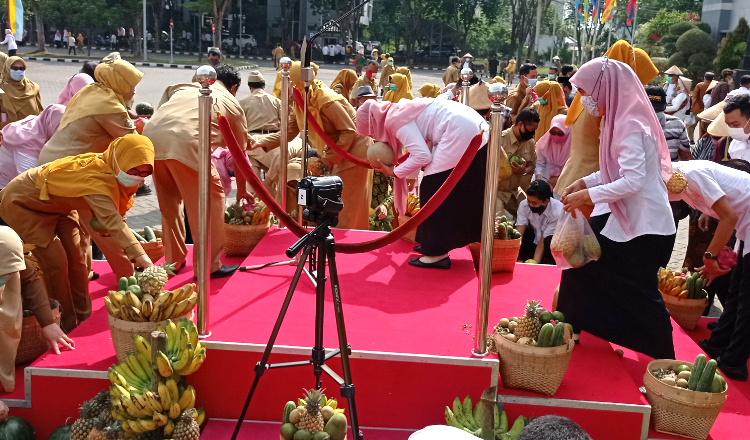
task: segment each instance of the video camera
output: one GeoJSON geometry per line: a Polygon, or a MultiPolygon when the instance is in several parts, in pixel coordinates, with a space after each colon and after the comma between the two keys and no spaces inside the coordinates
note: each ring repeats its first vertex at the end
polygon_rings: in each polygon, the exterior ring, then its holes
{"type": "Polygon", "coordinates": [[[304,207],[303,216],[304,220],[318,224],[324,220],[329,220],[329,227],[335,227],[338,223],[338,213],[343,209],[344,205],[341,196],[343,189],[343,183],[339,176],[328,176],[324,177],[306,177],[298,182],[297,187],[298,206],[299,205],[304,207]]]}

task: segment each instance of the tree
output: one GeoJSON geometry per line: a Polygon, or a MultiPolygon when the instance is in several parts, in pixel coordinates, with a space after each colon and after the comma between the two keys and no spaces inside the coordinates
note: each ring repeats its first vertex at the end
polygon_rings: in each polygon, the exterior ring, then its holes
{"type": "Polygon", "coordinates": [[[42,9],[43,10],[46,0],[27,0],[26,4],[29,8],[33,15],[35,19],[37,38],[38,47],[40,52],[46,52],[45,39],[44,22],[42,9]]]}
{"type": "Polygon", "coordinates": [[[109,18],[115,13],[108,5],[105,0],[56,0],[49,2],[45,2],[41,4],[41,10],[43,14],[49,17],[54,21],[61,21],[80,29],[83,28],[87,33],[89,40],[88,55],[91,56],[91,48],[94,38],[94,30],[109,18]]]}
{"type": "Polygon", "coordinates": [[[676,52],[676,42],[682,34],[697,27],[693,23],[687,22],[679,22],[672,25],[666,35],[663,36],[659,42],[662,47],[667,58],[676,52]]]}
{"type": "Polygon", "coordinates": [[[464,46],[467,42],[471,33],[485,22],[491,22],[495,21],[500,10],[500,5],[497,1],[489,0],[442,0],[441,5],[441,15],[445,20],[452,21],[453,27],[459,31],[459,41],[464,46]]]}
{"type": "Polygon", "coordinates": [[[740,18],[737,27],[725,37],[719,45],[719,49],[717,63],[717,69],[720,70],[728,68],[734,69],[740,67],[745,53],[747,37],[750,29],[745,18],[740,18]]]}
{"type": "Polygon", "coordinates": [[[669,64],[678,66],[689,77],[697,81],[701,79],[707,70],[712,69],[713,65],[712,61],[716,55],[716,47],[711,36],[699,28],[695,28],[686,32],[679,37],[675,45],[677,52],[669,58],[669,64]]]}

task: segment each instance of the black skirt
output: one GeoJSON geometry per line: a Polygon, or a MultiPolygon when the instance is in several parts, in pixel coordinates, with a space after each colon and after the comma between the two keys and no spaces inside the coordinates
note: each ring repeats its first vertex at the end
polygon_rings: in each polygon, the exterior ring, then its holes
{"type": "MultiPolygon", "coordinates": [[[[487,155],[488,146],[484,145],[478,151],[475,157],[466,171],[442,204],[422,223],[417,227],[416,240],[421,246],[421,253],[426,256],[438,256],[446,254],[451,250],[462,247],[474,242],[479,242],[481,238],[487,155]]],[[[454,169],[439,173],[425,176],[420,185],[420,202],[422,206],[428,202],[447,179],[454,169]]]]}
{"type": "Polygon", "coordinates": [[[613,241],[600,234],[610,214],[590,218],[589,222],[602,248],[602,255],[598,261],[593,261],[580,268],[563,270],[560,286],[557,307],[565,316],[565,320],[571,324],[576,332],[583,330],[603,339],[658,359],[675,359],[670,316],[658,289],[658,269],[668,263],[676,235],[644,235],[622,243],[613,241]]]}

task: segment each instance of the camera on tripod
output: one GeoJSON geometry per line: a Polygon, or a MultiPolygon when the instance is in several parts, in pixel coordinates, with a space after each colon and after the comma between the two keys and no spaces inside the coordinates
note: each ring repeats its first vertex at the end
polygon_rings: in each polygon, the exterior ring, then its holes
{"type": "Polygon", "coordinates": [[[341,196],[343,189],[343,183],[339,176],[328,176],[324,177],[307,177],[299,181],[297,185],[298,206],[299,205],[304,207],[303,216],[304,220],[318,224],[324,220],[329,220],[329,226],[334,227],[338,224],[338,213],[343,209],[344,205],[341,196]]]}

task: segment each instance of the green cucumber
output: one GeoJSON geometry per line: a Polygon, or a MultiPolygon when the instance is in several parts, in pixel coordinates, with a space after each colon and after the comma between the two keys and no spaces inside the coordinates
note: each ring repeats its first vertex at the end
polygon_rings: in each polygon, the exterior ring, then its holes
{"type": "Polygon", "coordinates": [[[703,371],[706,365],[706,356],[703,354],[698,354],[695,360],[694,366],[691,372],[691,376],[688,383],[688,389],[694,391],[695,391],[699,381],[700,381],[703,371]]]}
{"type": "Polygon", "coordinates": [[[131,229],[131,231],[136,239],[139,241],[137,242],[143,243],[147,242],[144,237],[139,234],[135,231],[131,229]]]}
{"type": "Polygon", "coordinates": [[[290,413],[297,407],[293,401],[290,401],[285,404],[282,422],[283,424],[290,423],[289,417],[290,413]]]}
{"type": "Polygon", "coordinates": [[[715,393],[721,393],[724,389],[724,385],[722,382],[722,376],[721,376],[717,373],[715,373],[712,383],[710,392],[715,393]]]}
{"type": "Polygon", "coordinates": [[[131,286],[138,285],[137,278],[134,276],[132,276],[128,278],[128,286],[131,286]]]}
{"type": "Polygon", "coordinates": [[[128,278],[124,277],[123,277],[119,279],[118,284],[118,291],[124,291],[127,289],[128,285],[128,278]]]}
{"type": "Polygon", "coordinates": [[[543,325],[537,338],[537,347],[548,347],[552,346],[553,338],[554,327],[551,323],[547,323],[543,325]]]}
{"type": "Polygon", "coordinates": [[[710,392],[714,378],[717,366],[717,362],[712,359],[706,363],[705,367],[702,372],[700,379],[696,387],[695,391],[704,392],[710,392]]]}
{"type": "Polygon", "coordinates": [[[686,289],[684,289],[688,291],[687,299],[688,298],[692,299],[694,297],[695,293],[695,287],[696,285],[695,280],[693,276],[689,276],[687,277],[686,278],[686,289]]]}
{"type": "Polygon", "coordinates": [[[127,287],[127,291],[131,292],[137,296],[140,299],[143,295],[142,291],[140,286],[136,285],[131,285],[127,287]]]}
{"type": "Polygon", "coordinates": [[[564,337],[565,323],[559,321],[555,326],[552,339],[551,347],[555,347],[563,345],[564,341],[564,337]]]}
{"type": "Polygon", "coordinates": [[[145,240],[149,242],[157,240],[154,232],[152,228],[148,226],[144,226],[144,236],[145,240]]]}

